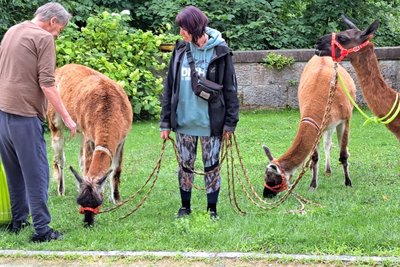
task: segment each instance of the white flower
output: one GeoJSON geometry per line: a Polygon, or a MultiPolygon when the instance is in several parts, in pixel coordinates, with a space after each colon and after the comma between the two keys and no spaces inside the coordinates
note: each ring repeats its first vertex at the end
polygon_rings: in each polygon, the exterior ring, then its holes
{"type": "Polygon", "coordinates": [[[130,11],[128,10],[123,10],[121,13],[121,15],[130,15],[130,11]]]}

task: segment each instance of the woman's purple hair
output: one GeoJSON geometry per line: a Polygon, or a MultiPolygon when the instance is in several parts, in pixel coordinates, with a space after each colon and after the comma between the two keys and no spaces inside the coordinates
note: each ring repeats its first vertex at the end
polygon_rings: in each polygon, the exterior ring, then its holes
{"type": "Polygon", "coordinates": [[[197,44],[198,39],[202,37],[205,32],[205,29],[209,22],[208,18],[201,10],[196,7],[192,6],[186,6],[182,11],[178,13],[175,20],[177,25],[187,31],[191,34],[193,39],[192,42],[197,44]]]}

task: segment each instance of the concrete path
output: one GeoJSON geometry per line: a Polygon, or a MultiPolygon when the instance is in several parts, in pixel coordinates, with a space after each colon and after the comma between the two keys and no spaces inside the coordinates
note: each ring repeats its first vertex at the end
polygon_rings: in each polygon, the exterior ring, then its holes
{"type": "Polygon", "coordinates": [[[112,257],[140,257],[179,258],[202,259],[214,259],[218,258],[223,259],[249,259],[270,260],[301,261],[331,262],[336,261],[340,261],[344,263],[348,263],[365,262],[381,264],[386,262],[399,263],[400,267],[400,257],[361,256],[339,255],[314,255],[292,254],[245,253],[237,252],[223,252],[219,253],[201,252],[185,252],[149,251],[40,251],[18,250],[0,250],[0,256],[22,256],[26,257],[33,256],[59,256],[63,257],[68,256],[112,257]]]}

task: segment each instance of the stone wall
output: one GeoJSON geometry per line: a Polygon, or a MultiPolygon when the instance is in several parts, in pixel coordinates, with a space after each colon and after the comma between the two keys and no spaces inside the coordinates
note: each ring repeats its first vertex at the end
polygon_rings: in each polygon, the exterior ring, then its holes
{"type": "MultiPolygon", "coordinates": [[[[239,97],[242,108],[263,108],[272,109],[289,107],[294,108],[298,108],[297,95],[297,89],[302,71],[306,63],[314,54],[314,50],[310,49],[301,49],[299,50],[237,51],[234,52],[233,58],[237,76],[239,97]],[[271,52],[294,57],[296,61],[295,64],[280,71],[268,68],[261,64],[266,55],[271,52]]],[[[382,74],[388,85],[400,92],[400,47],[387,47],[385,48],[375,48],[381,69],[382,74]]],[[[357,103],[362,106],[366,105],[361,93],[354,70],[349,61],[343,61],[342,66],[348,71],[355,81],[357,88],[357,103]]]]}

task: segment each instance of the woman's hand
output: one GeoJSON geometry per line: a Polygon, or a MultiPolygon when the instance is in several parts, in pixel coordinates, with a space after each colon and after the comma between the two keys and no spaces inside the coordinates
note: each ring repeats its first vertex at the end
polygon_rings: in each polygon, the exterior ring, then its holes
{"type": "Polygon", "coordinates": [[[223,137],[224,139],[229,140],[231,137],[233,132],[225,131],[224,130],[223,137]]]}
{"type": "Polygon", "coordinates": [[[160,132],[160,136],[163,140],[164,138],[164,140],[169,138],[170,130],[164,130],[160,132]]]}

